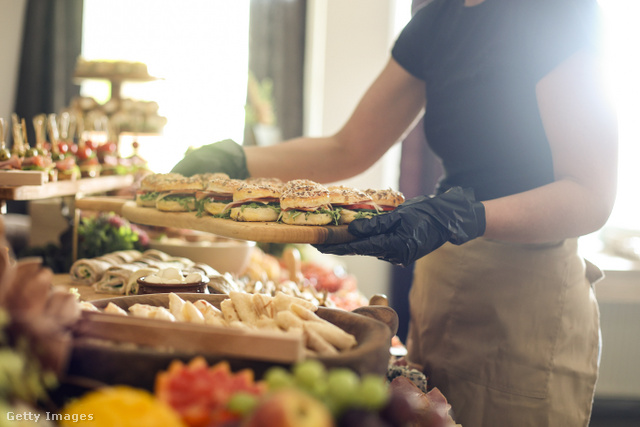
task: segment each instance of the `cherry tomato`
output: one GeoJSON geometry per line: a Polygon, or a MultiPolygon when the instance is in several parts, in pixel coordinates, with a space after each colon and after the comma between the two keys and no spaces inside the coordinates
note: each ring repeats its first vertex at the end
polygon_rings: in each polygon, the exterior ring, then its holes
{"type": "Polygon", "coordinates": [[[65,154],[70,151],[70,147],[68,143],[66,142],[62,141],[58,143],[58,150],[61,154],[65,154]]]}
{"type": "Polygon", "coordinates": [[[103,152],[111,153],[115,153],[115,152],[117,148],[116,144],[113,142],[107,142],[100,145],[97,150],[103,152]]]}
{"type": "Polygon", "coordinates": [[[78,158],[82,160],[86,160],[92,157],[93,155],[93,151],[90,147],[86,146],[82,147],[84,148],[78,148],[76,154],[78,158]]]}
{"type": "Polygon", "coordinates": [[[95,151],[98,147],[99,145],[98,143],[93,141],[89,139],[85,141],[85,146],[89,147],[90,149],[95,151]]]}

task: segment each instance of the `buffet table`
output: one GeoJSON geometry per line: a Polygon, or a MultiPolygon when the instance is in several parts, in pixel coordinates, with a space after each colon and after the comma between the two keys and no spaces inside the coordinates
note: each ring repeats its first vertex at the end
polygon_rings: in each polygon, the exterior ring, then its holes
{"type": "Polygon", "coordinates": [[[69,274],[55,274],[52,283],[55,286],[59,286],[70,290],[75,288],[77,291],[82,301],[93,301],[110,297],[110,295],[102,293],[97,293],[93,287],[93,286],[82,285],[74,284],[69,274]]]}

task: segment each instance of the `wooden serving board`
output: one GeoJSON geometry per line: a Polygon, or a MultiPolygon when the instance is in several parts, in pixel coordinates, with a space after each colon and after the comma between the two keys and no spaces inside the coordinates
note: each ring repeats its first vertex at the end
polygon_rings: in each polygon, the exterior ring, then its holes
{"type": "Polygon", "coordinates": [[[79,180],[50,182],[39,185],[0,186],[0,200],[32,200],[75,195],[100,193],[121,188],[126,187],[132,184],[134,179],[132,175],[116,175],[92,178],[84,178],[79,180]]]}
{"type": "Polygon", "coordinates": [[[40,171],[5,170],[1,170],[0,173],[0,186],[10,186],[33,185],[41,185],[48,182],[48,174],[44,172],[40,171]]]}
{"type": "Polygon", "coordinates": [[[300,226],[271,222],[242,222],[208,216],[197,217],[194,212],[167,212],[159,211],[153,208],[146,208],[138,207],[135,202],[129,201],[122,206],[122,215],[130,221],[139,224],[190,229],[213,233],[224,237],[262,242],[281,243],[319,244],[326,243],[341,243],[353,240],[354,236],[349,233],[346,225],[336,226],[300,226]]]}
{"type": "MultiPolygon", "coordinates": [[[[305,358],[306,353],[280,335],[276,340],[262,330],[245,335],[220,335],[218,339],[211,339],[213,335],[197,336],[202,328],[207,329],[208,334],[219,333],[218,328],[206,325],[182,324],[189,330],[184,337],[174,327],[179,324],[157,320],[116,316],[102,313],[89,312],[80,319],[75,327],[73,347],[68,367],[67,376],[89,379],[107,384],[123,384],[153,390],[156,375],[158,371],[167,369],[172,361],[180,360],[186,363],[198,356],[202,356],[211,365],[223,360],[229,362],[233,371],[250,367],[259,379],[274,364],[287,366],[294,362],[278,362],[266,359],[271,358],[295,360],[299,350],[305,358]],[[127,320],[133,320],[136,326],[131,326],[132,322],[122,323],[127,320]],[[207,346],[199,349],[192,346],[207,346]],[[153,345],[142,345],[145,341],[153,345]],[[185,347],[175,345],[182,342],[185,347]]],[[[355,336],[358,345],[339,354],[317,357],[326,367],[347,367],[363,375],[369,373],[384,375],[387,371],[390,354],[391,339],[397,327],[397,314],[391,308],[382,306],[370,306],[351,312],[338,309],[320,307],[315,314],[355,336]]],[[[102,310],[111,302],[125,310],[137,303],[168,307],[168,294],[151,294],[108,298],[91,301],[97,307],[102,310]]],[[[180,293],[182,300],[195,301],[203,298],[218,308],[227,295],[180,293]]]]}
{"type": "Polygon", "coordinates": [[[117,197],[103,196],[97,196],[93,197],[86,197],[75,200],[75,208],[82,210],[86,210],[106,212],[113,212],[119,215],[122,215],[122,208],[125,203],[131,200],[131,199],[117,197]]]}
{"type": "Polygon", "coordinates": [[[302,334],[292,334],[222,327],[165,321],[97,312],[83,311],[81,319],[74,326],[74,337],[79,338],[95,338],[122,343],[131,343],[144,346],[177,350],[182,352],[212,354],[231,357],[254,358],[259,355],[262,360],[283,363],[293,363],[302,359],[304,352],[302,334]]]}

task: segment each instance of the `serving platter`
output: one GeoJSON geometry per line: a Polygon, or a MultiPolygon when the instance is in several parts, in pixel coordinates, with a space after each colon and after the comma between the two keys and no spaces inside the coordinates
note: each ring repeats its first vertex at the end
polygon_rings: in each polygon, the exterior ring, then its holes
{"type": "Polygon", "coordinates": [[[140,207],[136,205],[135,201],[128,201],[122,207],[121,211],[123,216],[132,222],[140,224],[158,226],[184,228],[213,233],[217,235],[236,239],[276,243],[323,244],[343,243],[353,240],[354,236],[349,233],[346,225],[310,226],[303,226],[291,225],[273,222],[243,222],[213,217],[206,215],[199,217],[193,212],[165,212],[150,208],[140,207]]]}
{"type": "MultiPolygon", "coordinates": [[[[233,370],[251,368],[258,379],[270,367],[276,365],[289,366],[303,356],[299,342],[290,337],[264,335],[259,342],[255,339],[256,333],[243,337],[242,333],[231,329],[189,324],[180,325],[160,320],[127,318],[114,319],[117,315],[109,315],[102,313],[91,313],[82,317],[75,328],[74,340],[67,375],[76,378],[82,378],[107,384],[124,384],[148,389],[152,389],[157,372],[166,369],[173,360],[180,360],[186,363],[199,355],[211,365],[223,360],[228,362],[233,370]]],[[[335,355],[316,357],[328,367],[348,367],[361,374],[369,373],[386,374],[390,353],[391,339],[397,329],[397,315],[394,310],[386,306],[366,306],[351,312],[338,309],[320,307],[316,313],[321,317],[355,336],[358,343],[355,347],[335,355]]],[[[102,309],[111,302],[126,310],[132,305],[138,303],[168,307],[168,294],[154,294],[118,297],[92,301],[95,306],[102,309]]],[[[203,298],[218,307],[228,295],[184,294],[177,294],[184,300],[195,301],[203,298]]]]}

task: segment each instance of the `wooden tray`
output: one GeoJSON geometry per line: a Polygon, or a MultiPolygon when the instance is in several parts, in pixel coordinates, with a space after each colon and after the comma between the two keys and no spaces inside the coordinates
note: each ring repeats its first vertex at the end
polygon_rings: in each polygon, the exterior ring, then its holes
{"type": "Polygon", "coordinates": [[[42,171],[3,170],[0,173],[0,186],[11,186],[34,185],[41,185],[46,183],[49,181],[48,174],[42,171]]]}
{"type": "Polygon", "coordinates": [[[213,233],[225,237],[262,242],[281,243],[319,244],[326,243],[341,243],[353,240],[354,236],[349,233],[346,225],[336,226],[302,226],[290,225],[273,222],[241,222],[228,219],[215,218],[211,216],[198,217],[192,212],[164,212],[151,208],[138,207],[134,202],[127,202],[122,207],[122,215],[130,221],[139,224],[190,229],[213,233]]]}
{"type": "Polygon", "coordinates": [[[56,197],[98,193],[114,190],[126,187],[132,184],[134,180],[133,175],[115,175],[92,178],[86,178],[70,181],[66,181],[48,182],[41,185],[0,186],[0,200],[32,200],[56,197]]]}
{"type": "Polygon", "coordinates": [[[126,202],[132,200],[126,198],[111,196],[94,196],[90,197],[86,197],[75,200],[75,209],[108,212],[113,212],[118,215],[122,215],[122,207],[126,202]]]}
{"type": "MultiPolygon", "coordinates": [[[[67,377],[82,378],[107,384],[124,384],[152,390],[157,372],[167,369],[172,360],[180,360],[186,363],[197,356],[202,356],[210,365],[225,359],[234,371],[246,368],[252,369],[258,379],[270,367],[276,365],[289,366],[298,356],[274,362],[273,357],[265,357],[265,347],[271,356],[281,350],[270,348],[284,343],[280,340],[270,340],[266,335],[260,345],[232,343],[229,337],[217,336],[218,341],[202,345],[209,348],[191,349],[167,348],[177,343],[172,339],[180,339],[184,342],[194,338],[193,334],[202,333],[190,324],[184,325],[190,335],[182,338],[174,338],[174,332],[170,330],[171,323],[138,318],[157,325],[148,335],[153,337],[141,338],[136,331],[133,338],[124,325],[119,325],[119,335],[130,337],[117,339],[126,343],[117,343],[112,340],[96,340],[95,337],[107,337],[118,332],[111,326],[101,325],[102,330],[91,330],[92,325],[79,323],[77,329],[70,360],[68,366],[67,377]],[[156,348],[148,346],[134,346],[130,343],[141,339],[160,342],[164,348],[156,348]],[[169,331],[164,338],[161,333],[163,329],[169,331]]],[[[354,348],[336,355],[317,358],[328,367],[347,366],[361,374],[369,373],[386,374],[390,355],[391,339],[397,328],[397,314],[391,308],[384,306],[369,306],[349,312],[337,309],[319,307],[317,314],[355,336],[358,343],[354,348]]],[[[104,308],[110,301],[124,309],[136,303],[146,303],[168,307],[168,294],[153,294],[110,298],[92,301],[97,307],[104,308]]],[[[220,302],[229,297],[225,295],[179,294],[182,299],[192,301],[204,299],[219,307],[220,302]]],[[[295,355],[290,345],[282,354],[295,355]]],[[[96,320],[95,314],[89,314],[88,319],[96,320]]],[[[107,315],[96,317],[103,320],[107,315]]],[[[194,347],[200,344],[189,344],[194,347]]]]}

